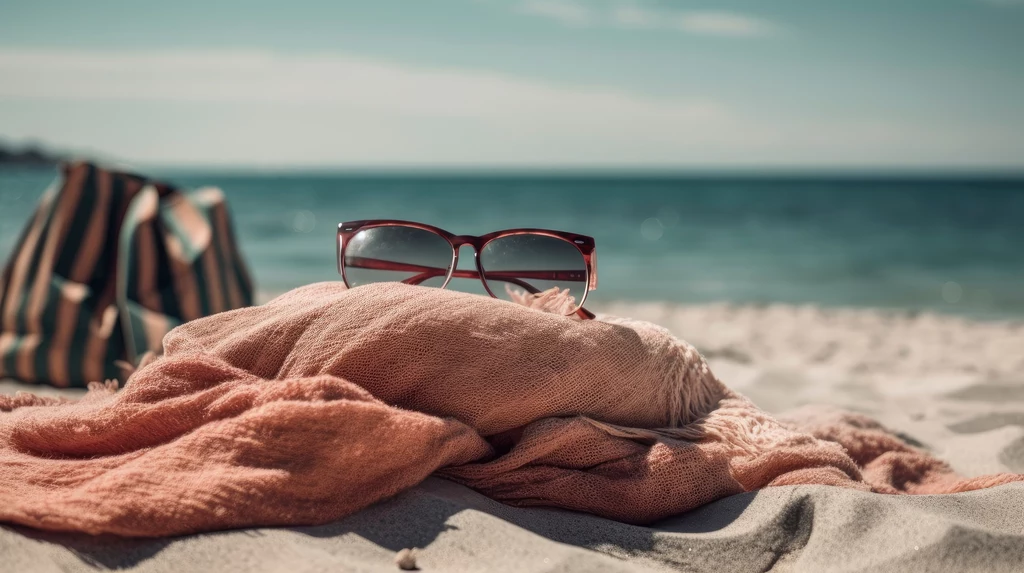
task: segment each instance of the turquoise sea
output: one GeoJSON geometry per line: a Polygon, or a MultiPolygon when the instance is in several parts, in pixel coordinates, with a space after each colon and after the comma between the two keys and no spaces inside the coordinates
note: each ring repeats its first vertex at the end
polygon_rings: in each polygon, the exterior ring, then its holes
{"type": "MultiPolygon", "coordinates": [[[[313,281],[336,280],[334,239],[337,222],[367,218],[396,218],[427,222],[460,234],[479,234],[510,227],[542,227],[589,234],[596,238],[600,284],[589,303],[598,308],[601,301],[634,301],[784,303],[933,310],[985,318],[1024,317],[1024,178],[920,177],[755,176],[414,174],[241,174],[163,170],[154,174],[186,187],[217,185],[227,194],[241,242],[261,292],[271,295],[313,281]]],[[[40,193],[53,178],[52,170],[0,170],[0,257],[7,258],[40,193]]]]}

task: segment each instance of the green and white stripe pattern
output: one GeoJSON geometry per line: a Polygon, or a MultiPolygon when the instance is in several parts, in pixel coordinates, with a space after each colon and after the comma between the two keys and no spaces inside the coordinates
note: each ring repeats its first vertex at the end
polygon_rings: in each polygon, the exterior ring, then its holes
{"type": "Polygon", "coordinates": [[[163,336],[174,326],[193,319],[253,304],[253,285],[235,240],[223,194],[215,188],[188,193],[134,174],[107,170],[85,162],[63,165],[60,179],[46,192],[0,276],[0,376],[59,386],[84,386],[91,382],[119,377],[116,359],[135,363],[146,351],[159,351],[163,336]]]}

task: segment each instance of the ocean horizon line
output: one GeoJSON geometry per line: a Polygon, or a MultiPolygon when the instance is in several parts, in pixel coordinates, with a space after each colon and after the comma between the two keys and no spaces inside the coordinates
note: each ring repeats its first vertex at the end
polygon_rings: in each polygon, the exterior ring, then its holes
{"type": "Polygon", "coordinates": [[[961,181],[1024,181],[1024,166],[1016,168],[946,168],[939,169],[919,167],[745,167],[712,168],[690,167],[667,168],[614,166],[604,167],[580,166],[472,166],[438,165],[333,166],[185,165],[169,165],[140,165],[135,167],[157,173],[232,176],[297,176],[400,178],[455,178],[534,179],[544,178],[561,179],[612,179],[689,180],[785,180],[916,181],[950,180],[961,181]]]}
{"type": "MultiPolygon", "coordinates": [[[[830,166],[641,167],[619,166],[570,166],[429,165],[411,164],[377,165],[285,165],[231,164],[152,164],[96,159],[97,163],[149,175],[204,175],[224,177],[304,177],[434,179],[456,178],[499,179],[660,180],[699,181],[703,180],[726,181],[768,180],[773,181],[843,181],[866,182],[902,181],[995,181],[1024,182],[1024,167],[977,167],[863,166],[850,167],[830,166]]],[[[37,172],[55,169],[55,165],[0,165],[0,170],[7,172],[37,172]]]]}

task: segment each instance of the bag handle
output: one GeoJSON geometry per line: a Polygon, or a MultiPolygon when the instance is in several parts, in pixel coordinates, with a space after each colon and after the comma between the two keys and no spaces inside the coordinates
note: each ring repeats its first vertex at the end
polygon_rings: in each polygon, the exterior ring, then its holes
{"type": "Polygon", "coordinates": [[[128,278],[131,271],[131,254],[137,230],[143,222],[150,221],[157,217],[159,206],[159,191],[153,184],[147,184],[132,199],[127,209],[119,232],[116,277],[116,303],[125,344],[126,356],[131,366],[137,366],[141,357],[139,351],[138,341],[145,340],[145,332],[137,332],[132,322],[128,298],[128,278]]]}

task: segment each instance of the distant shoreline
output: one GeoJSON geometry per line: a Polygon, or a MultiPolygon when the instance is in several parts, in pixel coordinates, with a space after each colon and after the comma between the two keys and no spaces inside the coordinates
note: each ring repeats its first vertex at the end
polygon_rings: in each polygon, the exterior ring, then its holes
{"type": "Polygon", "coordinates": [[[37,147],[26,147],[19,149],[0,147],[0,167],[27,167],[36,168],[53,167],[59,164],[64,158],[60,156],[47,152],[37,147]]]}

